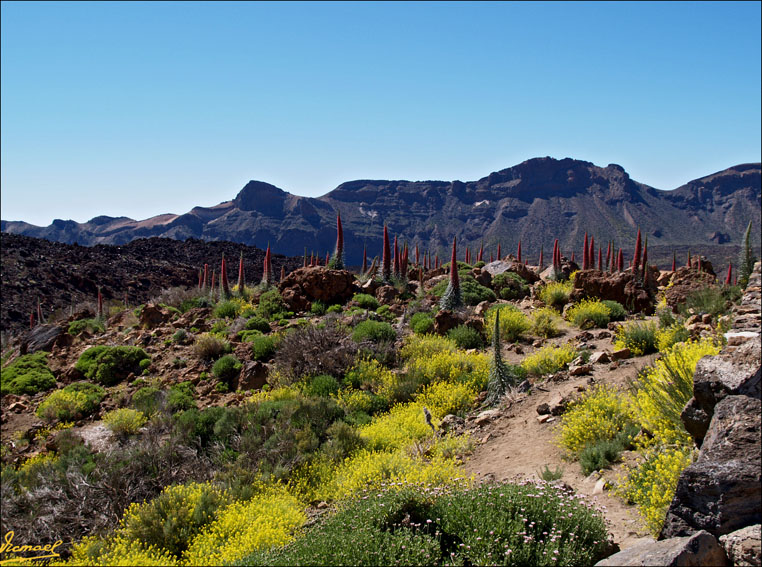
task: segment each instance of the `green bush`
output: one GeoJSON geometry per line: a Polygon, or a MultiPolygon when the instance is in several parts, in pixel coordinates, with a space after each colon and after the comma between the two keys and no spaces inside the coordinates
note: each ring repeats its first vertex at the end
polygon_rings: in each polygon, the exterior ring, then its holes
{"type": "Polygon", "coordinates": [[[355,302],[361,308],[375,311],[380,305],[377,299],[369,294],[359,293],[360,294],[355,294],[351,301],[355,302]]]}
{"type": "Polygon", "coordinates": [[[243,342],[252,342],[256,337],[263,336],[262,332],[258,330],[243,330],[238,332],[238,338],[243,342]]]}
{"type": "Polygon", "coordinates": [[[608,307],[600,301],[593,299],[584,299],[569,309],[566,316],[568,321],[582,329],[599,328],[605,328],[608,324],[610,320],[610,311],[608,307]]]}
{"type": "Polygon", "coordinates": [[[52,393],[41,403],[36,411],[37,416],[49,422],[58,421],[67,422],[85,417],[95,411],[105,395],[103,388],[87,382],[76,382],[52,393]]]}
{"type": "Polygon", "coordinates": [[[241,363],[234,355],[225,355],[215,362],[212,368],[213,374],[221,381],[229,383],[239,374],[242,367],[241,363]]]}
{"type": "Polygon", "coordinates": [[[247,320],[245,328],[247,330],[256,330],[262,333],[266,334],[271,331],[271,327],[267,320],[263,318],[258,316],[254,316],[247,320]]]}
{"type": "Polygon", "coordinates": [[[285,546],[259,550],[244,558],[240,563],[254,565],[513,565],[592,565],[604,557],[607,546],[607,529],[602,515],[589,504],[560,487],[544,483],[457,485],[444,489],[396,482],[393,487],[365,491],[343,506],[334,514],[327,514],[285,546]]]}
{"type": "Polygon", "coordinates": [[[701,314],[709,314],[715,318],[724,314],[732,307],[732,301],[726,297],[721,288],[712,286],[708,286],[691,292],[686,295],[685,302],[678,305],[678,310],[680,314],[686,317],[694,313],[701,314]]]}
{"type": "Polygon", "coordinates": [[[352,338],[355,342],[370,341],[376,342],[385,341],[392,341],[396,339],[396,333],[389,323],[370,320],[365,320],[356,325],[352,334],[352,338]]]}
{"type": "Polygon", "coordinates": [[[137,433],[147,420],[143,413],[133,409],[127,408],[121,408],[110,411],[103,415],[103,421],[110,430],[119,435],[131,435],[137,433]]]}
{"type": "Polygon", "coordinates": [[[130,374],[138,375],[142,372],[141,361],[148,360],[150,364],[150,358],[141,348],[132,346],[109,346],[101,345],[87,349],[78,360],[75,367],[87,378],[107,386],[113,385],[124,379],[130,374]]]}
{"type": "Polygon", "coordinates": [[[12,363],[0,371],[0,392],[3,396],[8,393],[18,395],[24,394],[33,395],[39,392],[48,390],[56,386],[56,381],[47,364],[48,352],[39,351],[35,353],[23,355],[19,357],[12,363]]]}
{"type": "Polygon", "coordinates": [[[466,349],[478,349],[484,347],[484,342],[480,333],[473,328],[465,325],[461,325],[451,329],[448,333],[448,338],[452,339],[459,348],[466,349]]]}
{"type": "Polygon", "coordinates": [[[609,310],[610,321],[620,321],[625,319],[627,315],[627,311],[622,304],[616,301],[612,300],[603,300],[602,302],[609,310]]]}
{"type": "Polygon", "coordinates": [[[561,319],[555,309],[547,307],[534,310],[530,316],[530,329],[532,334],[536,336],[547,338],[558,336],[560,332],[559,326],[561,319]]]}
{"type": "Polygon", "coordinates": [[[230,344],[225,340],[211,333],[203,333],[196,338],[193,348],[195,354],[200,358],[206,360],[213,360],[226,353],[231,352],[232,348],[230,344]]]}
{"type": "Polygon", "coordinates": [[[75,336],[85,331],[91,334],[97,333],[101,333],[105,331],[105,327],[102,321],[96,318],[92,318],[90,319],[83,319],[72,321],[69,325],[67,330],[68,334],[75,336]]]}
{"type": "Polygon", "coordinates": [[[434,320],[429,313],[423,312],[416,312],[411,318],[410,323],[410,327],[413,332],[417,334],[423,334],[432,333],[434,329],[434,320]]]}
{"type": "MultiPolygon", "coordinates": [[[[470,274],[470,270],[461,274],[459,271],[461,296],[465,305],[476,305],[483,301],[495,302],[496,298],[495,293],[490,289],[480,284],[470,274]]],[[[449,283],[449,279],[445,279],[434,286],[432,292],[436,297],[441,298],[444,294],[449,283]]]]}
{"type": "Polygon", "coordinates": [[[326,310],[326,305],[322,301],[318,300],[311,301],[310,310],[310,314],[320,316],[325,314],[326,310]]]}
{"type": "Polygon", "coordinates": [[[617,330],[615,345],[617,349],[628,348],[633,356],[639,356],[651,353],[657,351],[657,337],[658,325],[656,321],[649,321],[645,322],[635,321],[630,321],[620,326],[617,330]]]}
{"type": "Polygon", "coordinates": [[[150,417],[158,412],[161,408],[163,395],[159,388],[152,386],[144,386],[136,391],[132,397],[131,404],[133,408],[150,417]]]}
{"type": "Polygon", "coordinates": [[[173,335],[172,339],[175,344],[184,345],[189,341],[189,335],[185,329],[178,329],[173,335]]]}
{"type": "Polygon", "coordinates": [[[261,336],[255,337],[251,340],[252,346],[252,358],[255,360],[261,360],[263,361],[271,359],[274,355],[277,349],[278,343],[276,337],[265,335],[259,335],[261,336]]]}
{"type": "Polygon", "coordinates": [[[311,378],[305,389],[305,393],[310,396],[318,396],[328,397],[332,394],[336,394],[339,390],[340,386],[336,378],[330,375],[321,374],[311,378]]]}
{"type": "Polygon", "coordinates": [[[341,313],[342,311],[342,306],[337,304],[335,304],[330,306],[326,309],[326,313],[341,313]]]}
{"type": "Polygon", "coordinates": [[[213,311],[213,316],[217,318],[222,318],[229,319],[234,318],[237,316],[240,309],[240,302],[229,300],[223,300],[218,302],[213,311]]]}
{"type": "Polygon", "coordinates": [[[516,273],[512,272],[503,272],[492,277],[492,286],[497,296],[503,299],[511,300],[523,298],[529,296],[529,287],[524,279],[516,273]]]}
{"type": "Polygon", "coordinates": [[[390,309],[389,305],[380,305],[376,311],[377,314],[382,317],[385,321],[390,322],[395,320],[396,316],[390,309]]]}
{"type": "Polygon", "coordinates": [[[260,296],[257,312],[259,316],[264,318],[267,320],[278,320],[285,317],[287,309],[279,292],[276,288],[265,292],[260,296]]]}
{"type": "Polygon", "coordinates": [[[192,409],[196,407],[193,394],[193,384],[190,382],[181,382],[170,387],[167,399],[167,406],[170,412],[174,413],[177,412],[192,409]]]}

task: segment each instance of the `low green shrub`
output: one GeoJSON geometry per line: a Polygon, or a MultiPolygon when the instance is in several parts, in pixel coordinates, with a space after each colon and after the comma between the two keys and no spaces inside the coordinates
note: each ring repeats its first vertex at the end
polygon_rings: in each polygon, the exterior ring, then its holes
{"type": "Polygon", "coordinates": [[[261,317],[257,316],[253,316],[246,321],[245,330],[256,330],[262,333],[266,334],[271,331],[271,327],[267,320],[261,317]]]}
{"type": "Polygon", "coordinates": [[[240,309],[240,303],[232,300],[223,300],[218,302],[213,311],[213,317],[229,319],[235,318],[238,314],[240,309]]]}
{"type": "MultiPolygon", "coordinates": [[[[495,292],[490,289],[478,283],[471,274],[469,270],[462,273],[459,271],[461,295],[464,305],[476,305],[483,301],[495,302],[496,298],[495,292]]],[[[444,294],[449,283],[449,279],[445,279],[434,286],[432,292],[436,297],[441,298],[444,294]]]]}
{"type": "Polygon", "coordinates": [[[450,330],[447,334],[448,338],[452,339],[459,348],[466,349],[478,349],[484,347],[484,341],[480,333],[473,328],[465,325],[460,325],[450,330]]]}
{"type": "Polygon", "coordinates": [[[252,344],[252,359],[257,360],[265,361],[272,358],[277,350],[278,344],[277,338],[269,335],[261,335],[252,338],[251,342],[252,344]]]}
{"type": "Polygon", "coordinates": [[[333,514],[325,516],[285,546],[259,550],[244,558],[240,563],[255,565],[499,565],[592,565],[604,556],[607,545],[607,531],[602,515],[589,504],[560,487],[543,483],[481,484],[477,486],[457,485],[444,488],[401,483],[382,489],[364,491],[333,514]]]}
{"type": "MultiPolygon", "coordinates": [[[[542,376],[548,374],[552,374],[562,369],[576,357],[576,350],[573,345],[568,343],[561,346],[549,345],[528,356],[522,361],[521,366],[530,374],[537,376],[542,376]]],[[[501,325],[502,323],[502,313],[501,315],[501,325]]]]}
{"type": "Polygon", "coordinates": [[[178,329],[173,335],[172,339],[175,344],[184,345],[188,343],[189,339],[189,335],[185,329],[178,329]]]}
{"type": "Polygon", "coordinates": [[[411,318],[410,323],[410,327],[413,332],[421,335],[434,332],[434,320],[431,315],[425,312],[416,312],[411,318]]]}
{"type": "Polygon", "coordinates": [[[48,352],[39,351],[32,354],[22,355],[0,371],[0,393],[20,395],[24,394],[33,395],[39,392],[48,390],[56,386],[56,381],[47,364],[48,352]]]}
{"type": "Polygon", "coordinates": [[[101,333],[105,331],[105,327],[102,320],[95,318],[91,318],[89,319],[81,319],[73,321],[70,323],[67,330],[68,334],[75,336],[85,331],[91,334],[97,333],[101,333]]]}
{"type": "Polygon", "coordinates": [[[262,332],[258,330],[243,330],[238,332],[238,338],[243,342],[252,342],[255,337],[263,336],[262,332]]]}
{"type": "Polygon", "coordinates": [[[375,311],[380,305],[377,299],[371,295],[362,293],[358,293],[353,296],[352,301],[356,303],[361,308],[375,311]]]}
{"type": "Polygon", "coordinates": [[[528,296],[530,291],[527,282],[515,272],[503,272],[492,277],[492,287],[498,297],[508,300],[520,299],[528,296]]]}
{"type": "Polygon", "coordinates": [[[113,385],[124,379],[130,374],[139,375],[143,369],[141,362],[148,359],[150,365],[150,357],[141,348],[132,346],[111,346],[101,345],[87,349],[80,357],[75,366],[86,378],[107,386],[113,385]]]}
{"type": "Polygon", "coordinates": [[[551,470],[547,464],[543,468],[537,471],[538,477],[542,480],[546,482],[554,482],[561,479],[563,475],[564,469],[560,466],[556,466],[555,470],[551,470]]]}
{"type": "Polygon", "coordinates": [[[144,386],[137,390],[133,395],[131,401],[133,408],[150,417],[157,413],[162,408],[163,395],[162,391],[158,388],[154,386],[144,386]]]}
{"type": "Polygon", "coordinates": [[[326,306],[321,300],[315,300],[311,302],[310,310],[310,314],[320,316],[326,314],[326,306]]]}
{"type": "Polygon", "coordinates": [[[225,355],[216,361],[212,368],[213,374],[221,381],[229,384],[240,372],[243,364],[233,355],[225,355]]]}
{"type": "Polygon", "coordinates": [[[352,334],[352,338],[355,342],[370,341],[374,342],[385,341],[392,341],[396,339],[396,333],[389,323],[375,321],[368,319],[357,324],[352,334]]]}
{"type": "Polygon", "coordinates": [[[191,409],[196,407],[196,405],[193,394],[193,384],[190,382],[182,382],[180,383],[174,384],[170,387],[167,399],[167,406],[170,412],[173,413],[191,409]]]}
{"type": "Polygon", "coordinates": [[[657,335],[658,325],[656,321],[629,321],[620,326],[617,330],[615,341],[615,346],[617,349],[628,348],[633,356],[640,356],[658,351],[657,350],[657,335]]]}
{"type": "Polygon", "coordinates": [[[689,292],[685,298],[685,302],[678,305],[678,310],[680,314],[686,317],[692,314],[708,314],[715,318],[724,314],[732,307],[733,301],[727,297],[721,288],[713,286],[708,286],[689,292]]]}
{"type": "Polygon", "coordinates": [[[567,312],[566,319],[581,329],[600,328],[605,328],[608,324],[610,320],[610,310],[605,304],[598,300],[594,299],[584,299],[570,308],[567,312]]]}
{"type": "Polygon", "coordinates": [[[328,397],[339,392],[340,386],[336,378],[330,375],[321,374],[311,378],[305,388],[305,394],[318,397],[328,397]]]}
{"type": "Polygon", "coordinates": [[[326,313],[341,313],[342,311],[342,306],[338,304],[335,304],[330,306],[326,309],[326,313]]]}
{"type": "Polygon", "coordinates": [[[612,300],[602,300],[602,302],[609,310],[610,321],[620,321],[625,319],[627,315],[627,311],[622,304],[616,301],[612,300]]]}
{"type": "Polygon", "coordinates": [[[131,435],[137,433],[147,420],[146,416],[142,412],[129,408],[120,408],[108,412],[103,415],[103,421],[110,430],[119,435],[131,435]]]}
{"type": "Polygon", "coordinates": [[[278,289],[272,289],[265,292],[260,296],[257,311],[259,316],[269,321],[278,320],[286,317],[287,312],[287,308],[278,289]]]}
{"type": "Polygon", "coordinates": [[[543,307],[532,312],[530,316],[530,330],[533,335],[540,337],[549,338],[560,335],[560,327],[561,319],[556,310],[548,307],[543,307]]]}

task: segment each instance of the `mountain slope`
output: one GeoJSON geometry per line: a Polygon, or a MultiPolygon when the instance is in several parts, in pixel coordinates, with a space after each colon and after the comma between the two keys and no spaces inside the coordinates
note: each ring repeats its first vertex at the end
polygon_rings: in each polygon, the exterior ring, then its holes
{"type": "MultiPolygon", "coordinates": [[[[141,221],[124,218],[97,217],[83,224],[56,219],[49,227],[37,227],[21,222],[2,221],[2,231],[77,244],[124,244],[136,238],[155,236],[182,239],[226,240],[263,247],[270,243],[277,252],[288,255],[332,251],[335,240],[335,211],[342,212],[348,263],[359,264],[365,244],[370,256],[380,253],[383,223],[387,222],[391,233],[418,247],[445,255],[454,237],[463,245],[477,250],[482,241],[493,253],[499,241],[506,252],[513,251],[521,238],[525,254],[536,261],[541,245],[549,252],[555,237],[560,239],[562,250],[579,249],[586,231],[594,235],[600,246],[611,240],[626,249],[633,246],[637,226],[648,236],[654,260],[665,259],[674,246],[692,246],[697,252],[706,246],[739,243],[748,221],[760,219],[760,164],[742,164],[690,182],[673,191],[662,191],[634,181],[619,165],[600,166],[569,158],[558,160],[548,157],[532,159],[472,182],[359,180],[344,183],[319,198],[298,197],[265,182],[249,181],[233,200],[211,207],[197,207],[182,215],[162,215],[141,221]]],[[[731,258],[736,249],[725,255],[731,258]]]]}

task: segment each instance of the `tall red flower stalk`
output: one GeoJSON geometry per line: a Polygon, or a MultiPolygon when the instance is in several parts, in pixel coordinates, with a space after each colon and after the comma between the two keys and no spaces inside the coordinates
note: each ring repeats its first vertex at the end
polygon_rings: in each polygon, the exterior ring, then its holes
{"type": "Polygon", "coordinates": [[[211,279],[211,283],[210,294],[212,295],[214,294],[215,286],[216,273],[214,269],[212,271],[211,279]]]}
{"type": "MultiPolygon", "coordinates": [[[[588,234],[589,233],[585,232],[583,248],[583,260],[582,269],[585,270],[589,268],[588,247],[588,234]]],[[[572,256],[572,262],[574,259],[572,256]]]]}
{"type": "Polygon", "coordinates": [[[606,263],[606,268],[608,269],[610,265],[611,257],[611,241],[609,241],[607,246],[606,263]]]}
{"type": "Polygon", "coordinates": [[[400,271],[400,275],[403,281],[407,281],[407,275],[409,258],[408,257],[409,252],[408,251],[408,247],[407,243],[405,243],[402,254],[400,271]]]}
{"type": "Polygon", "coordinates": [[[367,252],[366,247],[364,244],[363,255],[362,268],[361,273],[364,274],[367,272],[367,252]]]}
{"type": "Polygon", "coordinates": [[[501,252],[501,245],[502,244],[498,243],[497,250],[497,259],[500,260],[502,259],[501,252]]]}
{"type": "Polygon", "coordinates": [[[418,244],[416,244],[415,249],[415,265],[418,266],[419,264],[419,249],[418,244]]]}
{"type": "Polygon", "coordinates": [[[589,269],[594,269],[595,259],[595,253],[594,238],[591,234],[589,247],[588,258],[589,269]]]}
{"type": "Polygon", "coordinates": [[[34,328],[34,311],[30,312],[30,330],[34,328]]]}
{"type": "Polygon", "coordinates": [[[641,236],[641,232],[639,228],[636,239],[635,249],[632,266],[634,272],[638,270],[641,260],[642,247],[641,236]]]}
{"type": "Polygon", "coordinates": [[[690,268],[692,265],[690,251],[688,251],[687,259],[687,263],[686,266],[690,268]]]}
{"type": "Polygon", "coordinates": [[[576,252],[572,251],[571,262],[575,262],[575,253],[576,252]]]}
{"type": "Polygon", "coordinates": [[[620,248],[618,252],[617,261],[617,270],[621,272],[622,271],[624,270],[624,258],[622,249],[620,248]]]}
{"type": "Polygon", "coordinates": [[[462,304],[462,298],[459,283],[458,268],[456,250],[456,240],[454,237],[450,269],[450,280],[447,288],[440,302],[440,308],[450,310],[460,307],[462,304]]]}
{"type": "Polygon", "coordinates": [[[436,253],[435,256],[435,269],[439,269],[440,265],[440,261],[438,257],[438,253],[436,253]]]}
{"type": "Polygon", "coordinates": [[[732,262],[730,262],[728,267],[727,274],[725,282],[725,285],[730,285],[731,283],[732,269],[732,262]]]}
{"type": "Polygon", "coordinates": [[[394,277],[399,277],[400,273],[400,257],[398,245],[397,237],[395,234],[394,240],[394,244],[393,248],[394,252],[393,261],[393,273],[394,277]]]}
{"type": "Polygon", "coordinates": [[[285,278],[285,266],[282,266],[281,268],[280,277],[280,281],[283,281],[285,278]]]}
{"type": "Polygon", "coordinates": [[[673,250],[673,258],[671,270],[673,272],[677,271],[676,270],[676,254],[673,250]]]}
{"type": "Polygon", "coordinates": [[[480,249],[477,258],[477,262],[482,261],[483,261],[483,257],[484,251],[483,240],[480,245],[480,249]]]}
{"type": "Polygon", "coordinates": [[[538,272],[541,272],[543,268],[544,260],[544,249],[542,245],[541,246],[541,250],[539,259],[538,272]]]}
{"type": "Polygon", "coordinates": [[[243,251],[241,251],[239,262],[238,285],[238,294],[242,294],[244,290],[245,284],[244,264],[243,259],[243,251]]]}
{"type": "Polygon", "coordinates": [[[520,264],[522,261],[522,256],[521,241],[520,239],[518,243],[517,254],[517,260],[520,264]]]}
{"type": "Polygon", "coordinates": [[[269,243],[268,244],[263,264],[263,272],[262,283],[265,287],[269,287],[272,283],[272,272],[271,255],[271,251],[269,243]]]}
{"type": "Polygon", "coordinates": [[[644,280],[647,278],[648,269],[647,256],[647,238],[646,236],[645,244],[643,249],[642,262],[642,272],[644,280]]]}
{"type": "Polygon", "coordinates": [[[384,227],[383,238],[383,250],[382,279],[387,282],[391,276],[391,252],[389,244],[387,225],[385,223],[384,227]]]}
{"type": "Polygon", "coordinates": [[[343,229],[340,217],[340,213],[337,213],[337,237],[335,249],[333,257],[330,262],[329,267],[333,269],[344,269],[344,244],[343,229]]]}
{"type": "Polygon", "coordinates": [[[601,271],[602,271],[603,267],[602,256],[602,250],[600,247],[598,250],[598,270],[601,271]]]}
{"type": "Polygon", "coordinates": [[[227,271],[226,260],[223,252],[222,258],[220,279],[221,295],[226,299],[230,297],[230,292],[227,275],[227,271]]]}

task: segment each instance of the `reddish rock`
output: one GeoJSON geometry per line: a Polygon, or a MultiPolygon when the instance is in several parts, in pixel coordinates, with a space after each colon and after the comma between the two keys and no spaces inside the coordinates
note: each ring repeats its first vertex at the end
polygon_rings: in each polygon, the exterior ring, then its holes
{"type": "MultiPolygon", "coordinates": [[[[524,264],[513,260],[512,260],[510,255],[508,260],[498,260],[485,265],[481,270],[487,272],[492,276],[493,276],[506,272],[512,272],[516,273],[530,284],[540,280],[540,276],[533,270],[524,264]]],[[[571,267],[571,263],[569,263],[568,268],[571,267]]],[[[571,274],[571,269],[567,272],[571,274]]]]}
{"type": "Polygon", "coordinates": [[[648,279],[648,285],[630,271],[610,273],[597,270],[584,270],[578,272],[575,278],[574,285],[570,298],[574,302],[584,298],[591,297],[603,300],[613,300],[634,311],[649,314],[653,314],[657,289],[655,284],[656,278],[655,274],[648,279]]]}
{"type": "Polygon", "coordinates": [[[664,293],[667,304],[671,307],[674,313],[678,313],[678,306],[685,303],[687,296],[708,286],[716,284],[716,277],[712,274],[703,271],[701,272],[693,268],[682,267],[677,269],[672,278],[672,286],[664,290],[664,293]]]}
{"type": "Polygon", "coordinates": [[[144,329],[152,329],[164,325],[172,318],[172,314],[170,311],[155,304],[148,304],[141,310],[139,321],[140,327],[144,329]]]}
{"type": "Polygon", "coordinates": [[[435,316],[435,324],[434,329],[437,334],[443,335],[453,328],[463,324],[464,320],[457,314],[448,310],[440,310],[435,316]]]}
{"type": "Polygon", "coordinates": [[[349,299],[359,290],[353,274],[346,270],[332,270],[318,265],[318,267],[303,267],[292,272],[278,285],[284,301],[291,311],[304,311],[308,309],[312,301],[318,300],[326,304],[343,303],[349,299]]]}
{"type": "Polygon", "coordinates": [[[260,389],[267,383],[267,379],[269,372],[268,366],[260,361],[248,361],[243,364],[240,373],[234,386],[234,390],[247,390],[260,389]]]}
{"type": "Polygon", "coordinates": [[[376,299],[382,304],[386,305],[390,304],[400,295],[398,290],[394,287],[389,285],[383,285],[376,290],[375,295],[376,299]]]}

